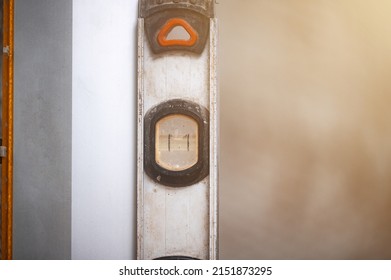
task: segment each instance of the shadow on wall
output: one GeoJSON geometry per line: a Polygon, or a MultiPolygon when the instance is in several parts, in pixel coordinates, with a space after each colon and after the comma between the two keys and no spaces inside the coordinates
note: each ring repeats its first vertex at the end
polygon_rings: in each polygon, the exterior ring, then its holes
{"type": "Polygon", "coordinates": [[[391,17],[391,3],[387,0],[373,2],[362,0],[304,1],[264,0],[223,0],[217,7],[220,29],[221,158],[220,191],[220,259],[391,259],[391,254],[391,101],[391,17]]]}

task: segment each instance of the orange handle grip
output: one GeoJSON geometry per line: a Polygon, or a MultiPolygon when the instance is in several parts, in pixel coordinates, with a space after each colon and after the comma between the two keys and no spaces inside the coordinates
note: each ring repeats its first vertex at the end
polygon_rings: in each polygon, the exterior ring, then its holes
{"type": "Polygon", "coordinates": [[[158,34],[157,40],[158,40],[159,45],[163,47],[174,46],[179,46],[190,47],[194,45],[197,41],[198,39],[198,34],[188,22],[183,19],[179,18],[173,18],[168,21],[163,27],[158,34]],[[176,26],[180,26],[184,28],[188,33],[190,35],[190,39],[186,40],[168,40],[167,37],[170,31],[176,26]]]}

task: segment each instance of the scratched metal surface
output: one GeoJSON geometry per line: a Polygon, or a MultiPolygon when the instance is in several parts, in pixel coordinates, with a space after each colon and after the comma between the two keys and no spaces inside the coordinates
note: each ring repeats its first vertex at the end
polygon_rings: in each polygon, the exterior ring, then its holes
{"type": "Polygon", "coordinates": [[[151,53],[146,38],[142,36],[143,32],[142,18],[139,22],[139,71],[139,92],[143,97],[139,104],[139,156],[138,160],[139,190],[138,207],[139,211],[138,222],[139,229],[138,234],[138,258],[145,259],[152,259],[161,257],[178,255],[201,259],[215,258],[215,253],[209,252],[210,236],[210,209],[216,210],[210,207],[210,177],[208,176],[200,182],[189,187],[181,188],[173,188],[160,185],[151,180],[143,171],[142,146],[142,132],[143,115],[150,109],[163,101],[180,98],[198,103],[210,110],[209,92],[210,88],[210,73],[209,46],[208,43],[203,53],[199,56],[188,53],[176,54],[172,53],[157,55],[151,53]]]}

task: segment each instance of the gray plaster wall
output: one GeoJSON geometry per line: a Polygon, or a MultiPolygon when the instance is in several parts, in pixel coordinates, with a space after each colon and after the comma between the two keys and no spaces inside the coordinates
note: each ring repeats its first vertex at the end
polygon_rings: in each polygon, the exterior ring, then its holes
{"type": "Polygon", "coordinates": [[[14,127],[14,259],[71,259],[71,200],[72,96],[72,1],[68,0],[16,0],[15,5],[15,70],[14,85],[15,103],[14,112],[15,116],[14,127]]]}

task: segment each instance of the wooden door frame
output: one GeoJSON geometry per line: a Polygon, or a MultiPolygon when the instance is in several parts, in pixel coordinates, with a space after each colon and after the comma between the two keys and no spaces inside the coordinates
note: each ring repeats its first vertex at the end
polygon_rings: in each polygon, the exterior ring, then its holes
{"type": "Polygon", "coordinates": [[[2,166],[1,183],[2,193],[1,197],[2,201],[1,206],[1,258],[7,260],[12,259],[12,250],[13,198],[13,101],[13,74],[14,70],[13,57],[14,46],[13,42],[14,32],[14,0],[3,0],[3,26],[2,63],[2,92],[3,96],[2,105],[2,146],[6,146],[7,152],[6,157],[2,158],[2,166]]]}

